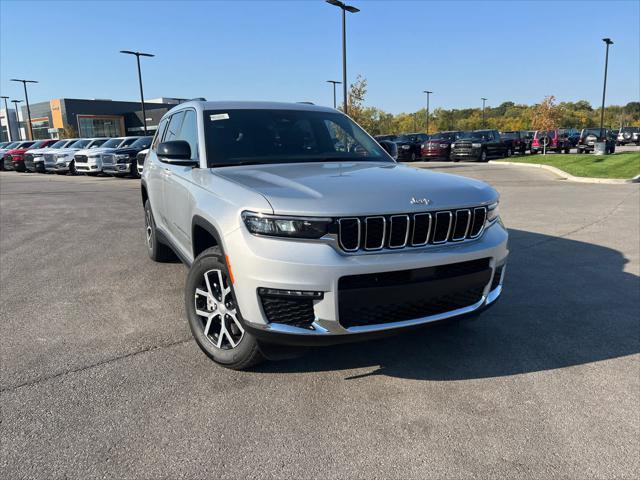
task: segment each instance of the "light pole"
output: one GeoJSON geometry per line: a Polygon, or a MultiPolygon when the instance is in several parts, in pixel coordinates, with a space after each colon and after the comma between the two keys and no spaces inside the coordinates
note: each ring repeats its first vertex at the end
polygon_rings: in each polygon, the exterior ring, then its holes
{"type": "Polygon", "coordinates": [[[485,103],[487,99],[488,98],[481,97],[482,101],[483,101],[482,112],[482,124],[483,128],[486,128],[485,115],[485,103]]]}
{"type": "Polygon", "coordinates": [[[607,78],[608,58],[609,46],[613,44],[613,41],[609,38],[602,39],[606,44],[605,68],[604,73],[604,79],[602,101],[601,113],[600,124],[600,141],[607,141],[604,138],[604,132],[603,127],[604,117],[605,99],[607,78]]]}
{"type": "Polygon", "coordinates": [[[434,93],[431,91],[426,91],[426,90],[422,92],[426,94],[426,120],[426,133],[429,134],[429,102],[430,94],[434,93]]]}
{"type": "Polygon", "coordinates": [[[139,81],[139,84],[141,100],[142,111],[144,130],[144,135],[147,135],[147,124],[145,107],[144,102],[143,86],[142,81],[140,62],[140,56],[149,57],[154,57],[155,55],[147,53],[133,51],[122,50],[120,53],[133,55],[136,56],[139,81]]]}
{"type": "Polygon", "coordinates": [[[17,125],[18,137],[18,141],[22,141],[20,130],[20,120],[18,112],[18,108],[19,108],[18,104],[22,102],[21,100],[11,100],[12,103],[14,103],[14,108],[16,116],[17,125]]]}
{"type": "Polygon", "coordinates": [[[38,81],[29,80],[21,79],[11,79],[11,81],[19,82],[23,83],[25,97],[27,109],[28,117],[29,132],[30,140],[33,140],[33,136],[31,119],[30,108],[27,90],[26,83],[38,83],[38,81]]]}
{"type": "Polygon", "coordinates": [[[332,80],[327,80],[327,83],[329,83],[333,84],[333,106],[335,110],[336,108],[336,84],[340,84],[343,83],[338,81],[332,80]]]}
{"type": "Polygon", "coordinates": [[[5,109],[6,115],[5,113],[6,118],[7,128],[7,139],[12,142],[11,134],[9,116],[7,101],[10,98],[7,96],[0,96],[4,101],[5,109]]]}
{"type": "Polygon", "coordinates": [[[357,8],[346,4],[338,0],[326,0],[327,3],[339,7],[342,12],[342,39],[343,73],[343,105],[344,113],[348,115],[347,94],[347,74],[346,51],[346,12],[355,13],[361,11],[357,8]]]}

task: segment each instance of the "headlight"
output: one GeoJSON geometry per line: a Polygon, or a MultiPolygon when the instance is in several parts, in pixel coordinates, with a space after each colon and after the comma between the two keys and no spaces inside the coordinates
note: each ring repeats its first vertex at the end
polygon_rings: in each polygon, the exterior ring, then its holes
{"type": "Polygon", "coordinates": [[[481,148],[482,146],[482,144],[480,143],[472,143],[472,148],[481,148]]]}
{"type": "Polygon", "coordinates": [[[448,144],[440,144],[440,146],[439,144],[440,148],[447,148],[448,146],[448,144]]]}
{"type": "Polygon", "coordinates": [[[411,148],[410,147],[409,145],[402,145],[401,148],[406,150],[407,149],[411,148]]]}
{"type": "Polygon", "coordinates": [[[56,154],[55,157],[56,159],[60,159],[65,157],[68,155],[64,153],[58,153],[60,154],[56,154]]]}
{"type": "Polygon", "coordinates": [[[452,143],[451,146],[451,148],[455,148],[456,144],[454,143],[452,143]]]}
{"type": "Polygon", "coordinates": [[[292,217],[276,216],[246,211],[242,213],[242,218],[246,226],[250,233],[258,235],[297,238],[318,239],[325,235],[332,220],[325,218],[314,218],[292,217]]]}
{"type": "Polygon", "coordinates": [[[496,221],[499,217],[499,213],[498,202],[495,202],[497,203],[492,204],[487,207],[487,226],[491,224],[496,221]]]}
{"type": "Polygon", "coordinates": [[[127,160],[129,159],[129,155],[127,154],[118,154],[116,155],[115,156],[116,160],[127,160]]]}

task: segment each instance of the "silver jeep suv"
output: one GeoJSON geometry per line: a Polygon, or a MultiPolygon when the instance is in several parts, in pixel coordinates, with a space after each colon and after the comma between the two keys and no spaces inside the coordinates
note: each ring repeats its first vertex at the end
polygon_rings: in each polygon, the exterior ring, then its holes
{"type": "Polygon", "coordinates": [[[162,118],[145,162],[141,182],[148,254],[159,262],[174,253],[190,267],[186,282],[185,305],[190,328],[200,348],[217,363],[240,370],[277,354],[280,345],[307,346],[343,342],[405,329],[437,321],[475,315],[494,303],[501,293],[507,255],[507,231],[499,218],[497,191],[480,181],[397,164],[380,145],[352,120],[336,110],[305,104],[191,101],[175,107],[162,118]]]}

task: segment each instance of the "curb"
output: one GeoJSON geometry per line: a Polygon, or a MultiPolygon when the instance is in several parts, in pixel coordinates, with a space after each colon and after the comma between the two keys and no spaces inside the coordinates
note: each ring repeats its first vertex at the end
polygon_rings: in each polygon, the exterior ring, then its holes
{"type": "Polygon", "coordinates": [[[492,160],[487,163],[499,165],[509,165],[543,169],[551,172],[557,175],[562,179],[574,182],[583,183],[610,184],[619,184],[640,183],[640,175],[637,176],[630,179],[616,179],[600,178],[578,177],[572,175],[558,168],[548,165],[542,164],[524,163],[492,160]]]}

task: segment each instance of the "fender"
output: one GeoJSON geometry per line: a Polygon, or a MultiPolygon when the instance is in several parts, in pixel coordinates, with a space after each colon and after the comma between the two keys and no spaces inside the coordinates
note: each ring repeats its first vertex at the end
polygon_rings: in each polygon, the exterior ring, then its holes
{"type": "Polygon", "coordinates": [[[222,238],[218,232],[217,228],[211,224],[208,220],[198,215],[194,215],[192,219],[191,227],[192,237],[192,253],[195,259],[196,256],[195,253],[197,251],[195,242],[198,241],[193,233],[196,226],[200,227],[209,233],[213,237],[217,245],[221,250],[224,254],[224,248],[222,238]]]}

